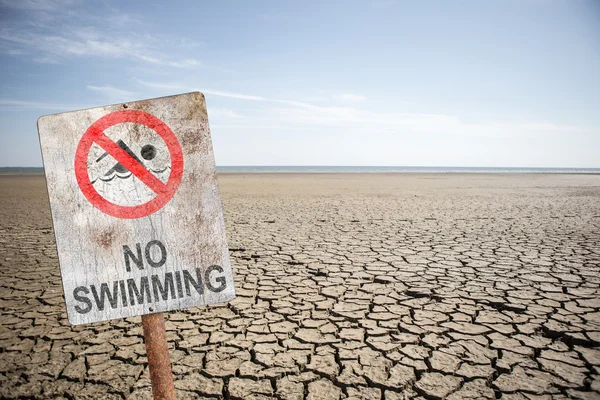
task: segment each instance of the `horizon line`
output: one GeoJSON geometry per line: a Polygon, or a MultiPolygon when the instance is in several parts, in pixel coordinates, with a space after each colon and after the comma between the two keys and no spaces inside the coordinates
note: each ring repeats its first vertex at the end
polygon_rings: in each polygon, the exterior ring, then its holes
{"type": "MultiPolygon", "coordinates": [[[[253,165],[248,164],[244,165],[216,165],[215,168],[474,168],[479,169],[492,168],[515,169],[600,169],[600,166],[594,167],[579,167],[557,166],[488,166],[448,165],[316,165],[253,165]]],[[[0,166],[0,169],[44,169],[44,166],[0,166]]]]}

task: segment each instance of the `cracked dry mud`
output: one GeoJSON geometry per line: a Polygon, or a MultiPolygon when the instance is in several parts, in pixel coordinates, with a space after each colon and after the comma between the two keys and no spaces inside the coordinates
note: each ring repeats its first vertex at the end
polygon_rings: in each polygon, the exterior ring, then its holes
{"type": "MultiPolygon", "coordinates": [[[[582,175],[223,175],[219,176],[238,298],[229,304],[169,313],[167,327],[178,399],[225,397],[235,399],[487,399],[600,398],[600,176],[582,175]]],[[[57,260],[43,177],[0,177],[0,398],[67,398],[150,399],[150,385],[139,317],[75,327],[67,323],[57,260]]]]}

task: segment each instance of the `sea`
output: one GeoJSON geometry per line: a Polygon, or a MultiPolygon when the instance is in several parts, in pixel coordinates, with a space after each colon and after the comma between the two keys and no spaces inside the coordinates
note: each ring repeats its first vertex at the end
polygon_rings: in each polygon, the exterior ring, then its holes
{"type": "Polygon", "coordinates": [[[600,168],[541,168],[519,167],[457,167],[435,166],[217,166],[217,172],[226,173],[539,173],[554,174],[558,173],[567,174],[600,174],[600,168]]]}
{"type": "MultiPolygon", "coordinates": [[[[526,174],[524,173],[547,174],[600,174],[600,168],[546,168],[524,167],[469,167],[423,166],[217,166],[217,172],[222,173],[503,173],[526,174]]],[[[0,174],[6,175],[27,174],[36,174],[43,173],[43,168],[39,167],[0,167],[0,174]]]]}

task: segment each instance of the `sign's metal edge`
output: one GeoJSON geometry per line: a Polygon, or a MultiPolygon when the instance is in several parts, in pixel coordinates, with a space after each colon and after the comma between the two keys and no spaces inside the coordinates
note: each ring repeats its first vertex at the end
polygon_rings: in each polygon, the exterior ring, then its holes
{"type": "MultiPolygon", "coordinates": [[[[48,175],[49,171],[44,167],[44,176],[46,189],[46,194],[50,208],[52,227],[55,243],[55,252],[56,250],[58,264],[61,277],[61,285],[65,301],[63,301],[64,307],[69,323],[73,325],[79,325],[82,323],[77,323],[71,318],[71,314],[69,311],[66,300],[66,293],[65,282],[61,260],[61,255],[56,244],[58,242],[58,238],[55,221],[56,213],[55,208],[52,203],[50,196],[50,188],[48,182],[48,175]]],[[[40,117],[37,122],[39,143],[42,160],[42,165],[45,165],[42,138],[42,131],[41,126],[44,117],[40,117]]]]}
{"type": "Polygon", "coordinates": [[[199,91],[193,91],[189,92],[181,93],[178,94],[151,98],[140,100],[134,100],[93,107],[84,108],[58,113],[47,114],[39,117],[37,121],[38,127],[38,133],[39,129],[40,120],[44,119],[44,118],[79,112],[93,110],[103,108],[120,106],[124,104],[129,104],[150,101],[158,100],[187,95],[194,94],[200,94],[205,99],[205,95],[199,91]]]}

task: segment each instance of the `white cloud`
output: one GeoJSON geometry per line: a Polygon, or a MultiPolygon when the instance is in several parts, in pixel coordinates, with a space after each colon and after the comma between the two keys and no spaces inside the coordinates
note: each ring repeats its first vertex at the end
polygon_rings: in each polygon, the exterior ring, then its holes
{"type": "Polygon", "coordinates": [[[366,100],[366,96],[358,95],[350,93],[343,93],[345,94],[336,95],[332,96],[337,100],[343,102],[361,102],[366,100]]]}
{"type": "Polygon", "coordinates": [[[206,94],[218,96],[245,100],[260,101],[267,101],[268,99],[264,97],[245,94],[232,92],[223,91],[208,89],[200,89],[193,85],[187,85],[179,83],[171,83],[153,82],[136,79],[136,81],[142,85],[147,87],[159,89],[178,90],[195,91],[199,91],[206,95],[206,94]]]}
{"type": "Polygon", "coordinates": [[[75,109],[83,107],[77,106],[61,104],[30,101],[17,100],[13,99],[0,99],[0,109],[31,109],[54,110],[59,110],[63,111],[75,109]]]}
{"type": "MultiPolygon", "coordinates": [[[[260,108],[244,119],[245,124],[226,124],[217,126],[224,129],[239,129],[251,127],[266,127],[289,128],[304,126],[342,128],[370,133],[380,132],[403,135],[421,135],[426,134],[438,136],[507,138],[516,137],[541,138],[559,135],[587,133],[585,129],[575,126],[554,124],[542,121],[527,121],[515,123],[500,121],[488,121],[476,123],[465,122],[458,116],[441,114],[373,111],[362,108],[331,106],[319,106],[300,101],[288,100],[210,89],[199,89],[193,85],[186,85],[179,83],[168,83],[152,82],[137,80],[141,84],[148,87],[175,90],[198,90],[207,95],[219,96],[265,103],[265,107],[260,108]]],[[[345,93],[346,98],[353,98],[355,102],[364,97],[345,93]]],[[[227,117],[224,113],[217,112],[218,117],[227,117]]],[[[212,109],[208,111],[213,116],[212,109]]]]}
{"type": "Polygon", "coordinates": [[[190,68],[205,66],[201,61],[189,56],[178,55],[174,49],[181,43],[188,43],[180,37],[172,38],[164,36],[157,37],[150,34],[132,32],[132,24],[143,26],[143,22],[138,15],[125,13],[114,9],[108,4],[98,4],[93,9],[86,3],[74,0],[32,0],[14,1],[0,0],[0,7],[27,10],[17,12],[18,17],[3,20],[0,32],[0,53],[23,57],[27,56],[36,62],[45,63],[61,63],[73,57],[86,57],[124,59],[156,65],[178,68],[190,68]],[[115,16],[110,18],[99,18],[103,13],[115,16]]]}
{"type": "Polygon", "coordinates": [[[166,64],[167,65],[175,67],[183,68],[199,66],[205,65],[201,62],[197,60],[193,59],[182,59],[184,60],[176,61],[167,61],[166,64]]]}
{"type": "Polygon", "coordinates": [[[60,62],[56,59],[50,56],[42,56],[40,57],[36,57],[32,60],[35,62],[41,64],[60,64],[60,62]]]}
{"type": "Polygon", "coordinates": [[[0,0],[0,7],[31,10],[45,11],[58,9],[63,7],[72,5],[80,1],[74,0],[0,0]]]}
{"type": "Polygon", "coordinates": [[[178,46],[185,49],[193,49],[199,47],[204,46],[205,42],[199,42],[186,37],[183,37],[179,39],[179,41],[178,46]]]}
{"type": "Polygon", "coordinates": [[[121,10],[110,7],[110,19],[105,18],[104,16],[95,16],[95,19],[100,23],[104,25],[108,22],[111,26],[120,27],[126,27],[131,28],[132,25],[141,25],[142,21],[141,16],[134,14],[130,14],[126,13],[121,10]]]}
{"type": "Polygon", "coordinates": [[[239,114],[230,109],[222,108],[210,108],[210,115],[209,115],[211,118],[215,117],[219,119],[221,118],[224,119],[237,119],[244,118],[239,114]]]}
{"type": "Polygon", "coordinates": [[[285,122],[291,126],[300,125],[309,125],[325,127],[338,127],[371,133],[384,132],[403,135],[417,135],[428,134],[438,136],[506,138],[515,137],[542,138],[559,135],[571,135],[585,133],[585,129],[575,126],[554,124],[546,122],[533,122],[529,121],[514,123],[499,121],[488,121],[477,123],[466,123],[458,116],[439,114],[395,112],[382,112],[346,107],[314,107],[310,108],[296,107],[271,108],[260,117],[272,121],[277,124],[285,122]]]}
{"type": "Polygon", "coordinates": [[[112,98],[117,98],[132,97],[135,93],[125,90],[116,88],[109,85],[102,86],[86,85],[87,89],[100,93],[112,98]]]}
{"type": "Polygon", "coordinates": [[[168,82],[152,82],[138,79],[134,78],[135,81],[142,85],[146,87],[157,89],[178,90],[195,90],[189,86],[180,83],[168,82]]]}
{"type": "Polygon", "coordinates": [[[239,130],[246,129],[275,130],[288,129],[290,126],[280,125],[259,125],[237,124],[211,124],[211,129],[230,129],[239,130]]]}
{"type": "Polygon", "coordinates": [[[217,96],[233,98],[246,100],[259,101],[264,101],[269,100],[263,97],[238,93],[237,93],[207,89],[201,89],[200,91],[205,94],[209,94],[217,96]]]}
{"type": "Polygon", "coordinates": [[[181,68],[195,67],[204,65],[199,61],[191,58],[178,60],[170,57],[153,48],[149,39],[141,36],[129,35],[125,38],[119,35],[107,36],[98,32],[92,28],[77,28],[61,34],[47,34],[43,33],[4,29],[0,33],[1,50],[5,53],[13,53],[18,52],[22,54],[27,52],[37,59],[46,62],[59,62],[62,58],[73,57],[88,57],[121,58],[131,59],[152,64],[181,68]]]}

